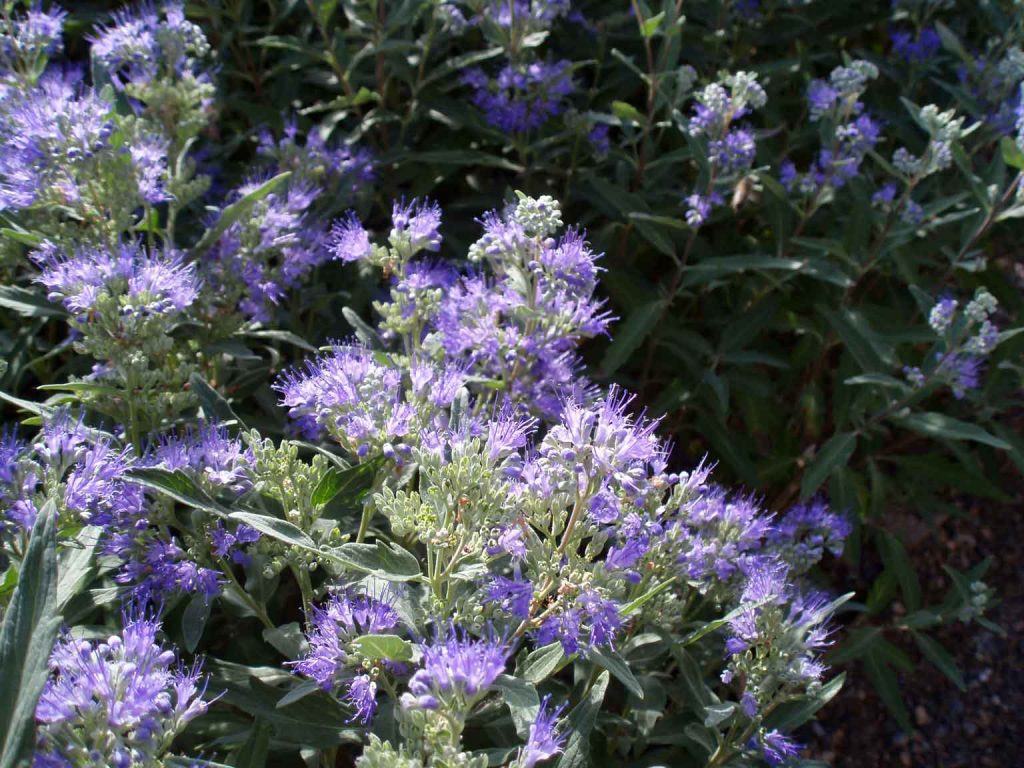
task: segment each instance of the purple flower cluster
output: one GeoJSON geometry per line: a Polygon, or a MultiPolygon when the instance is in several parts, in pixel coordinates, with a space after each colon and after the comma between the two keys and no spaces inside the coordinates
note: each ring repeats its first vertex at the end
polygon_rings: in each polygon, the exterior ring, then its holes
{"type": "Polygon", "coordinates": [[[307,637],[310,649],[304,659],[294,663],[295,671],[310,678],[326,691],[332,691],[339,687],[345,690],[343,699],[355,708],[354,720],[367,724],[371,721],[376,709],[376,684],[369,675],[346,668],[352,654],[351,641],[364,634],[381,634],[393,629],[398,623],[398,615],[389,603],[364,595],[354,595],[347,592],[330,596],[322,608],[314,606],[307,637]]]}
{"type": "Polygon", "coordinates": [[[489,21],[501,27],[510,28],[517,26],[533,29],[548,27],[555,19],[568,15],[571,7],[571,0],[486,0],[481,14],[489,21]]]}
{"type": "Polygon", "coordinates": [[[521,207],[515,211],[487,213],[483,219],[484,234],[470,249],[470,259],[488,262],[494,275],[467,274],[448,290],[436,316],[437,333],[447,356],[506,383],[514,399],[548,416],[559,413],[564,396],[571,394],[574,385],[585,387],[579,376],[575,349],[583,338],[605,333],[612,318],[594,296],[597,280],[596,254],[591,251],[581,231],[570,230],[558,239],[531,230],[526,211],[521,207]]]}
{"type": "Polygon", "coordinates": [[[552,63],[535,61],[525,65],[507,64],[492,79],[480,68],[471,70],[464,75],[464,82],[474,90],[472,101],[483,113],[488,123],[507,134],[524,134],[541,127],[565,110],[565,100],[575,89],[569,61],[562,60],[552,63]]]}
{"type": "Polygon", "coordinates": [[[921,387],[931,378],[948,384],[957,399],[963,399],[968,391],[978,389],[987,357],[999,343],[999,330],[991,318],[999,307],[996,300],[985,288],[979,288],[971,301],[959,312],[959,302],[951,297],[946,296],[938,300],[929,313],[928,324],[941,341],[940,347],[934,354],[935,365],[925,373],[916,367],[905,367],[907,378],[914,387],[921,387]]]}
{"type": "Polygon", "coordinates": [[[56,6],[45,11],[37,2],[22,17],[6,17],[0,24],[0,74],[22,74],[19,70],[30,72],[38,67],[38,62],[41,57],[51,57],[63,50],[62,34],[67,12],[56,6]]]}
{"type": "Polygon", "coordinates": [[[351,195],[375,179],[374,162],[371,153],[366,149],[344,145],[332,148],[316,130],[306,133],[304,142],[300,144],[300,133],[297,122],[292,118],[286,121],[281,139],[276,139],[270,128],[262,128],[258,134],[257,154],[262,159],[271,162],[275,173],[290,171],[304,181],[337,189],[351,195]]]}
{"type": "Polygon", "coordinates": [[[979,54],[958,68],[957,72],[960,85],[967,90],[976,106],[973,113],[976,118],[983,120],[999,133],[1010,136],[1014,133],[1018,110],[1021,104],[1021,87],[1024,82],[1024,52],[1017,44],[1006,47],[996,46],[989,51],[979,54]]]}
{"type": "Polygon", "coordinates": [[[50,72],[42,77],[37,85],[7,96],[6,103],[0,106],[0,210],[25,208],[45,199],[71,206],[82,199],[81,187],[92,175],[93,168],[100,158],[107,159],[113,151],[109,140],[116,127],[110,118],[112,106],[93,91],[82,86],[74,73],[50,72]]]}
{"type": "Polygon", "coordinates": [[[373,452],[399,458],[408,452],[407,442],[431,423],[440,410],[449,407],[466,376],[461,369],[449,366],[441,367],[426,363],[417,365],[417,378],[407,388],[401,368],[383,363],[369,350],[363,347],[338,345],[330,354],[307,363],[305,370],[297,369],[284,375],[274,386],[281,394],[281,402],[305,433],[312,435],[325,430],[356,457],[367,458],[373,452]]]}
{"type": "Polygon", "coordinates": [[[868,81],[877,77],[877,69],[867,62],[855,61],[849,65],[835,68],[828,81],[815,79],[808,88],[807,98],[812,120],[828,120],[833,131],[831,145],[822,148],[808,170],[801,175],[792,162],[783,163],[779,179],[787,188],[812,199],[812,207],[823,201],[826,195],[844,187],[846,183],[858,175],[864,158],[876,145],[880,138],[880,125],[863,111],[865,106],[859,99],[868,81]]]}
{"type": "Polygon", "coordinates": [[[791,581],[789,565],[773,557],[751,559],[745,566],[745,582],[739,597],[739,610],[729,622],[729,633],[725,645],[730,661],[722,680],[728,683],[737,675],[742,675],[753,700],[748,707],[758,706],[770,700],[779,686],[798,688],[820,680],[826,669],[819,656],[831,643],[829,621],[835,606],[821,593],[800,591],[791,581]]]}
{"type": "Polygon", "coordinates": [[[181,78],[187,75],[198,79],[208,79],[208,74],[196,68],[196,62],[208,53],[209,45],[201,29],[184,17],[184,3],[179,0],[172,0],[159,7],[146,3],[114,11],[112,24],[101,27],[91,40],[91,53],[94,61],[99,64],[118,88],[147,85],[162,77],[181,78]]]}
{"type": "Polygon", "coordinates": [[[50,246],[34,253],[31,257],[42,270],[37,280],[46,287],[51,301],[60,302],[80,319],[86,320],[107,302],[113,302],[120,315],[141,317],[183,312],[197,299],[200,287],[194,264],[185,262],[183,256],[176,252],[151,252],[136,243],[127,242],[114,249],[99,247],[84,247],[70,254],[61,253],[56,247],[50,246]]]}
{"type": "Polygon", "coordinates": [[[556,707],[551,706],[549,694],[542,699],[539,711],[530,727],[527,744],[522,748],[518,756],[516,764],[517,768],[533,768],[538,763],[562,753],[564,745],[568,738],[568,732],[556,733],[556,727],[559,717],[566,707],[565,703],[556,707]]]}
{"type": "Polygon", "coordinates": [[[773,521],[767,535],[768,548],[775,552],[797,572],[803,572],[821,560],[826,551],[836,556],[841,555],[846,538],[852,533],[852,524],[848,516],[832,511],[822,499],[817,498],[803,504],[797,504],[778,519],[773,521]]]}
{"type": "Polygon", "coordinates": [[[723,203],[723,197],[717,188],[746,175],[756,158],[756,143],[753,131],[749,127],[736,124],[742,118],[765,105],[767,98],[754,73],[738,72],[724,75],[717,82],[711,83],[696,94],[691,116],[687,128],[690,135],[707,139],[708,177],[703,190],[692,193],[683,199],[687,206],[685,217],[688,224],[696,230],[707,221],[713,208],[723,203]]]}
{"type": "Polygon", "coordinates": [[[183,434],[160,435],[155,445],[142,461],[148,466],[155,466],[170,470],[183,470],[205,486],[227,490],[234,494],[240,495],[252,487],[252,477],[250,472],[254,458],[251,449],[245,448],[240,441],[230,438],[225,428],[208,425],[204,425],[196,429],[187,431],[183,434]]]}
{"type": "Polygon", "coordinates": [[[455,711],[467,711],[472,703],[487,693],[498,676],[504,672],[509,652],[503,638],[491,634],[481,638],[476,638],[461,630],[453,627],[445,634],[438,633],[432,642],[421,643],[421,667],[410,678],[407,692],[401,696],[402,708],[434,710],[443,703],[455,711]]]}
{"type": "MultiPolygon", "coordinates": [[[[289,183],[284,190],[271,192],[255,204],[250,215],[231,224],[224,232],[207,255],[205,269],[213,286],[222,292],[221,300],[229,304],[236,303],[239,310],[252,321],[268,323],[273,310],[287,295],[288,289],[297,287],[312,270],[330,259],[331,255],[326,245],[327,231],[308,211],[319,194],[315,188],[305,183],[289,183]]],[[[261,186],[267,179],[256,178],[240,187],[230,198],[237,201],[261,186]]]]}
{"type": "Polygon", "coordinates": [[[171,741],[190,721],[206,712],[200,664],[185,668],[178,663],[176,653],[160,644],[156,638],[161,626],[159,620],[136,609],[124,616],[124,630],[102,641],[81,640],[67,635],[59,640],[50,657],[51,675],[37,704],[38,742],[33,765],[37,768],[60,768],[71,765],[102,765],[118,768],[159,764],[171,741]]]}
{"type": "Polygon", "coordinates": [[[550,616],[541,624],[536,634],[536,641],[541,646],[558,640],[567,655],[591,648],[609,647],[613,645],[615,637],[622,625],[619,613],[619,604],[602,596],[594,590],[585,590],[575,597],[574,605],[550,616]]]}
{"type": "Polygon", "coordinates": [[[680,510],[679,516],[672,524],[672,533],[678,540],[678,564],[689,579],[700,584],[703,591],[728,582],[753,558],[761,552],[765,538],[772,529],[771,519],[751,496],[730,496],[723,488],[711,487],[680,510]]]}
{"type": "Polygon", "coordinates": [[[929,61],[941,49],[942,43],[940,35],[934,27],[927,26],[915,31],[904,29],[894,29],[890,31],[890,39],[895,53],[907,62],[913,64],[918,64],[929,61]]]}

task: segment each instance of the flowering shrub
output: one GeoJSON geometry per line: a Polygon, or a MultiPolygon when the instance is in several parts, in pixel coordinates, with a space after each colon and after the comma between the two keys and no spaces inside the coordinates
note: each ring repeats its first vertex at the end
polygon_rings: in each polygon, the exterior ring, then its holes
{"type": "MultiPolygon", "coordinates": [[[[903,549],[882,521],[883,460],[912,475],[927,460],[892,449],[890,435],[905,431],[938,441],[986,489],[987,479],[963,441],[1017,456],[1018,438],[998,420],[1013,402],[1013,283],[981,248],[1021,211],[1020,51],[997,38],[983,53],[970,54],[933,4],[903,6],[883,37],[892,57],[871,50],[791,76],[737,51],[760,39],[779,58],[799,42],[775,31],[798,18],[787,3],[702,3],[688,22],[675,5],[606,9],[555,1],[421,4],[254,4],[129,6],[81,29],[59,8],[34,4],[0,15],[1,398],[23,420],[0,438],[0,685],[13,702],[0,706],[0,764],[49,766],[306,765],[571,768],[617,757],[638,765],[781,765],[799,760],[799,728],[840,689],[826,657],[853,592],[822,580],[817,565],[842,557],[846,541],[877,543],[885,568],[861,613],[876,616],[899,588],[909,612],[902,621],[931,661],[947,666],[925,629],[947,620],[987,622],[983,565],[956,580],[945,603],[927,607],[903,549]],[[908,81],[908,95],[933,95],[922,73],[942,50],[963,60],[952,103],[894,106],[881,93],[882,78],[908,81]],[[749,446],[771,434],[774,460],[755,467],[749,446]],[[719,42],[683,63],[705,36],[719,42]],[[954,170],[968,191],[948,192],[954,170]]],[[[880,631],[856,626],[857,640],[832,658],[866,655],[878,686],[895,651],[880,631]]]]}

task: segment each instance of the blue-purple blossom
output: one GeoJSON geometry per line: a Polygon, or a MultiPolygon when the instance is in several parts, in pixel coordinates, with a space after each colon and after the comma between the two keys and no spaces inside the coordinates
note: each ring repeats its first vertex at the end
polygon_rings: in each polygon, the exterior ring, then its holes
{"type": "Polygon", "coordinates": [[[852,531],[852,524],[847,516],[831,511],[823,499],[817,498],[805,503],[795,505],[771,525],[767,539],[769,546],[778,550],[783,558],[797,571],[803,571],[821,559],[826,550],[837,556],[841,555],[845,540],[852,531]]]}
{"type": "Polygon", "coordinates": [[[678,562],[688,579],[701,583],[701,589],[710,589],[716,584],[732,579],[749,559],[760,552],[771,527],[771,519],[750,496],[731,496],[724,489],[713,487],[685,504],[671,524],[671,531],[677,542],[678,562]]]}
{"type": "Polygon", "coordinates": [[[450,286],[443,297],[431,327],[447,357],[505,384],[514,401],[550,417],[560,411],[562,401],[580,381],[575,350],[581,339],[605,332],[611,318],[600,301],[594,298],[598,256],[590,249],[581,231],[570,230],[559,238],[548,237],[560,226],[559,211],[553,201],[527,199],[505,213],[489,212],[482,219],[484,233],[470,248],[470,260],[491,266],[494,277],[472,272],[450,286]]]}
{"type": "Polygon", "coordinates": [[[376,711],[377,702],[376,701],[377,685],[367,673],[353,677],[349,684],[342,700],[349,704],[355,711],[353,720],[367,724],[371,722],[376,711]]]}
{"type": "MultiPolygon", "coordinates": [[[[326,228],[309,211],[319,193],[313,186],[300,182],[288,184],[284,190],[271,192],[255,204],[251,213],[227,228],[207,255],[206,267],[214,287],[218,289],[221,301],[236,302],[239,310],[256,322],[269,322],[273,310],[287,294],[288,289],[298,287],[312,270],[331,258],[326,228]]],[[[232,193],[228,200],[237,201],[260,186],[265,180],[257,176],[232,193]]]]}
{"type": "Polygon", "coordinates": [[[306,132],[304,143],[299,143],[300,132],[295,118],[289,118],[285,123],[281,138],[277,139],[268,127],[261,128],[258,133],[257,155],[272,163],[274,174],[289,171],[303,180],[340,189],[345,195],[352,195],[375,178],[374,161],[370,152],[363,148],[346,145],[330,146],[317,130],[306,132]]]}
{"type": "Polygon", "coordinates": [[[575,89],[569,60],[551,63],[536,61],[526,65],[506,64],[492,80],[482,69],[474,69],[465,74],[463,79],[474,91],[472,102],[482,111],[487,122],[505,133],[520,134],[539,128],[565,110],[565,100],[575,89]]]}
{"type": "Polygon", "coordinates": [[[566,706],[565,702],[557,707],[551,705],[550,695],[545,695],[534,721],[530,726],[527,744],[520,751],[515,764],[517,768],[533,768],[539,763],[561,753],[568,737],[568,732],[557,733],[556,728],[559,718],[566,706]]]}
{"type": "Polygon", "coordinates": [[[129,148],[129,153],[136,171],[139,194],[146,203],[152,205],[172,200],[173,196],[166,191],[164,183],[167,170],[167,158],[169,142],[163,138],[150,134],[139,134],[129,148]]]}
{"type": "Polygon", "coordinates": [[[904,29],[895,29],[890,32],[890,38],[895,53],[909,63],[920,63],[928,61],[940,50],[942,43],[940,35],[935,28],[929,26],[923,28],[916,32],[904,29]]]}
{"type": "Polygon", "coordinates": [[[556,641],[561,644],[566,654],[571,654],[594,647],[599,648],[613,645],[615,637],[622,625],[618,604],[591,589],[587,589],[579,594],[571,606],[546,618],[541,624],[536,634],[537,643],[543,645],[556,641]]]}
{"type": "Polygon", "coordinates": [[[207,74],[196,67],[197,61],[205,57],[210,48],[201,28],[185,19],[183,3],[179,0],[171,0],[159,8],[147,3],[115,11],[111,25],[101,26],[92,38],[91,54],[93,58],[107,73],[117,87],[148,84],[162,75],[178,78],[188,75],[198,79],[205,79],[207,74]]]}
{"type": "Polygon", "coordinates": [[[708,148],[708,156],[712,163],[717,164],[723,173],[732,173],[749,168],[752,164],[756,154],[756,146],[753,134],[748,128],[737,128],[728,132],[723,138],[710,140],[708,148]]]}
{"type": "Polygon", "coordinates": [[[774,729],[761,734],[760,745],[763,754],[768,763],[773,766],[783,765],[797,756],[802,748],[796,741],[774,729]]]}
{"type": "Polygon", "coordinates": [[[67,12],[55,5],[44,11],[41,3],[37,0],[23,16],[8,18],[0,27],[0,72],[11,69],[11,63],[16,60],[31,66],[42,56],[50,57],[61,52],[63,47],[62,34],[67,12]]]}
{"type": "Polygon", "coordinates": [[[942,297],[932,308],[929,313],[928,322],[930,326],[937,334],[941,335],[945,333],[951,325],[958,306],[958,301],[950,297],[942,297]]]}
{"type": "Polygon", "coordinates": [[[372,247],[367,230],[363,226],[354,211],[348,211],[344,216],[333,224],[328,242],[328,246],[333,258],[346,262],[360,261],[369,257],[372,252],[372,247]]]}
{"type": "Polygon", "coordinates": [[[253,451],[244,446],[240,439],[230,437],[225,428],[212,425],[203,425],[195,429],[190,429],[180,435],[162,435],[144,460],[145,464],[171,470],[182,470],[203,483],[241,495],[252,487],[251,469],[254,461],[253,451]]]}
{"type": "Polygon", "coordinates": [[[67,634],[60,639],[50,655],[51,673],[34,712],[39,725],[34,765],[40,768],[69,765],[102,765],[118,768],[159,764],[174,737],[193,719],[205,713],[207,705],[201,700],[205,689],[198,663],[190,667],[181,666],[175,651],[162,645],[157,639],[160,621],[138,610],[125,616],[124,630],[101,641],[76,639],[67,634]]]}
{"type": "MultiPolygon", "coordinates": [[[[787,188],[820,202],[825,192],[840,189],[859,174],[864,157],[879,143],[881,132],[879,123],[863,112],[865,106],[858,100],[869,80],[877,78],[877,69],[869,63],[859,60],[833,70],[828,81],[816,79],[809,86],[807,96],[811,119],[816,121],[828,115],[834,122],[834,135],[830,145],[822,148],[806,173],[800,174],[790,161],[783,163],[779,179],[787,188]]],[[[872,202],[891,202],[883,197],[872,202]]]]}
{"type": "Polygon", "coordinates": [[[33,254],[33,258],[43,271],[36,280],[46,286],[50,301],[60,302],[78,317],[87,318],[103,300],[114,300],[121,314],[139,316],[182,312],[192,304],[198,296],[199,284],[194,264],[185,262],[181,253],[150,251],[131,241],[110,249],[101,246],[83,247],[69,254],[62,253],[55,248],[45,248],[33,254]]]}
{"type": "Polygon", "coordinates": [[[610,150],[609,125],[601,123],[594,126],[587,135],[587,139],[596,154],[603,156],[607,154],[610,150]]]}
{"type": "Polygon", "coordinates": [[[533,584],[527,580],[516,578],[509,578],[499,575],[493,576],[486,588],[486,592],[483,598],[484,603],[495,604],[502,612],[522,620],[528,618],[530,613],[530,608],[534,593],[533,584]]]}
{"type": "Polygon", "coordinates": [[[98,158],[112,165],[123,165],[109,143],[116,126],[111,118],[112,104],[81,84],[77,75],[51,71],[43,76],[35,87],[10,99],[0,112],[0,210],[26,208],[43,201],[75,207],[81,201],[84,185],[92,183],[98,158]]]}
{"type": "Polygon", "coordinates": [[[392,214],[392,227],[389,240],[394,247],[407,251],[410,255],[422,250],[436,251],[440,249],[441,240],[439,229],[441,222],[441,210],[437,203],[423,199],[415,199],[408,203],[403,200],[394,202],[392,214]]]}
{"type": "Polygon", "coordinates": [[[398,625],[398,614],[389,603],[367,595],[356,595],[346,592],[331,595],[323,607],[313,607],[307,634],[309,650],[305,657],[292,665],[296,672],[310,678],[328,692],[339,688],[344,691],[342,698],[356,710],[353,719],[369,724],[376,710],[376,683],[357,666],[347,667],[352,650],[351,642],[361,635],[386,633],[398,625]]]}
{"type": "Polygon", "coordinates": [[[434,709],[443,704],[458,710],[467,707],[489,690],[498,676],[504,672],[509,652],[502,637],[489,633],[486,637],[476,638],[460,628],[451,627],[445,634],[438,633],[431,643],[421,643],[421,668],[414,673],[408,684],[408,693],[401,695],[402,708],[434,709]]]}
{"type": "Polygon", "coordinates": [[[711,83],[695,94],[692,113],[687,126],[688,133],[695,137],[706,137],[711,173],[704,189],[696,191],[684,198],[687,208],[685,219],[692,228],[697,229],[707,221],[713,207],[722,204],[723,199],[716,187],[747,173],[753,164],[756,154],[756,144],[753,131],[748,127],[735,124],[738,120],[765,105],[767,97],[755,74],[742,72],[721,75],[718,82],[711,83]]]}
{"type": "Polygon", "coordinates": [[[819,656],[831,643],[829,622],[835,605],[821,592],[799,590],[789,579],[789,565],[772,557],[750,559],[745,565],[746,582],[739,597],[739,609],[729,621],[730,633],[725,642],[725,650],[730,657],[730,668],[745,674],[748,688],[754,696],[767,697],[773,695],[777,685],[798,687],[820,680],[826,669],[819,656]]]}
{"type": "Polygon", "coordinates": [[[719,192],[714,191],[707,195],[691,194],[684,199],[687,207],[684,217],[688,225],[697,230],[706,223],[714,207],[721,206],[725,200],[719,192]]]}
{"type": "Polygon", "coordinates": [[[531,29],[544,28],[556,19],[569,13],[571,6],[570,0],[486,0],[481,13],[488,20],[504,28],[510,28],[516,25],[531,29]]]}
{"type": "Polygon", "coordinates": [[[381,363],[371,351],[363,347],[338,345],[330,353],[307,363],[305,369],[298,368],[282,376],[273,386],[281,393],[281,404],[289,408],[289,414],[308,435],[325,429],[345,448],[359,458],[366,458],[373,448],[400,455],[408,449],[408,443],[452,402],[465,376],[461,367],[446,365],[423,368],[429,375],[429,379],[421,379],[422,397],[416,398],[416,391],[406,391],[401,368],[381,363]],[[433,408],[417,407],[413,399],[431,404],[433,408]]]}

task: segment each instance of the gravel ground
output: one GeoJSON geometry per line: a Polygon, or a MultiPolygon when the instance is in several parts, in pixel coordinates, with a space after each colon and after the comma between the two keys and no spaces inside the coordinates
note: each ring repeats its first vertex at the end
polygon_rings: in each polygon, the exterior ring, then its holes
{"type": "Polygon", "coordinates": [[[1010,767],[1024,764],[1024,541],[1024,494],[1017,492],[1015,502],[1007,505],[982,502],[964,504],[965,517],[944,519],[936,530],[908,549],[926,590],[937,602],[950,586],[941,564],[947,563],[963,571],[990,555],[995,561],[983,580],[996,590],[1000,602],[985,615],[1005,629],[1005,636],[959,623],[939,629],[934,636],[954,655],[968,688],[962,693],[945,676],[929,664],[922,662],[913,644],[898,643],[920,663],[912,673],[901,674],[900,686],[916,729],[910,733],[901,732],[856,663],[849,669],[846,686],[802,736],[809,744],[805,757],[826,761],[838,768],[888,768],[895,766],[930,768],[1010,767]]]}

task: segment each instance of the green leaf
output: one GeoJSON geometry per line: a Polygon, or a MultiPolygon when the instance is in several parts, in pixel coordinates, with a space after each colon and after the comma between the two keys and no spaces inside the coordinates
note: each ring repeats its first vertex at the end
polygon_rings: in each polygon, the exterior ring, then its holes
{"type": "Polygon", "coordinates": [[[0,235],[15,242],[17,242],[30,248],[37,248],[47,239],[43,235],[19,229],[4,227],[0,229],[0,235]]]}
{"type": "Polygon", "coordinates": [[[848,463],[856,448],[858,436],[853,432],[841,432],[832,436],[818,452],[804,473],[801,484],[801,498],[806,500],[815,493],[830,474],[834,468],[844,466],[848,463]]]}
{"type": "Polygon", "coordinates": [[[182,630],[185,649],[190,653],[194,653],[200,642],[211,612],[213,599],[199,592],[192,597],[182,614],[182,630]]]}
{"type": "Polygon", "coordinates": [[[689,267],[683,285],[699,285],[749,270],[796,272],[841,287],[849,287],[852,283],[852,279],[836,266],[825,260],[817,258],[797,259],[783,258],[769,254],[746,254],[733,256],[712,257],[689,267]]]}
{"type": "Polygon", "coordinates": [[[60,305],[49,302],[44,292],[11,285],[0,285],[0,307],[5,307],[12,310],[25,317],[51,317],[66,318],[70,317],[70,313],[60,305]]]}
{"type": "Polygon", "coordinates": [[[882,640],[882,633],[880,628],[876,626],[858,628],[850,631],[836,650],[829,657],[830,664],[838,664],[859,658],[870,652],[877,643],[882,640]]]}
{"type": "Polygon", "coordinates": [[[345,319],[352,327],[357,338],[368,347],[372,349],[381,349],[384,345],[382,340],[377,331],[367,324],[359,314],[347,306],[342,308],[342,313],[345,319]]]}
{"type": "Polygon", "coordinates": [[[244,423],[237,415],[227,400],[198,373],[192,373],[189,380],[190,388],[198,398],[206,419],[211,422],[227,426],[235,425],[244,428],[244,423]]]}
{"type": "Polygon", "coordinates": [[[566,731],[569,735],[563,753],[556,764],[557,768],[586,768],[591,765],[590,756],[590,735],[594,727],[606,693],[609,681],[609,673],[603,670],[597,678],[584,699],[567,716],[566,731]]]}
{"type": "Polygon", "coordinates": [[[704,725],[709,728],[718,728],[729,721],[736,712],[736,706],[735,702],[724,702],[704,706],[704,725]]]}
{"type": "Polygon", "coordinates": [[[321,690],[319,683],[312,680],[307,680],[300,683],[290,690],[277,704],[277,708],[282,708],[287,706],[321,690]]]}
{"type": "MultiPolygon", "coordinates": [[[[253,676],[239,681],[229,680],[215,675],[208,686],[212,695],[224,690],[223,701],[267,722],[273,727],[278,741],[304,748],[325,749],[344,743],[361,743],[363,730],[344,726],[350,715],[335,699],[321,690],[282,706],[278,706],[292,691],[284,692],[253,676]]],[[[238,665],[228,665],[220,660],[216,665],[208,664],[207,669],[230,671],[232,667],[247,669],[238,665]]]]}
{"type": "Polygon", "coordinates": [[[232,762],[235,768],[266,768],[270,742],[271,729],[263,720],[257,717],[253,724],[252,729],[248,738],[240,750],[236,753],[232,762]]]}
{"type": "Polygon", "coordinates": [[[298,622],[290,622],[279,626],[263,628],[262,638],[289,660],[296,660],[305,653],[308,647],[306,638],[298,622]]]}
{"type": "Polygon", "coordinates": [[[171,498],[188,506],[205,511],[220,517],[228,517],[229,511],[215,501],[193,481],[190,477],[180,470],[173,471],[155,467],[133,468],[124,474],[129,482],[158,491],[171,498]]]}
{"type": "Polygon", "coordinates": [[[357,652],[368,658],[375,659],[385,659],[393,661],[408,661],[412,659],[413,653],[412,645],[406,640],[396,635],[390,634],[368,634],[360,636],[353,641],[352,645],[357,652]]]}
{"type": "Polygon", "coordinates": [[[83,591],[96,574],[94,555],[99,544],[102,528],[94,526],[86,526],[76,535],[73,541],[63,542],[58,552],[58,580],[56,595],[58,610],[63,611],[70,600],[83,591]]]}
{"type": "Polygon", "coordinates": [[[345,469],[331,467],[324,475],[314,490],[311,499],[311,503],[316,506],[327,505],[341,497],[355,503],[361,501],[372,487],[378,469],[383,463],[383,456],[373,459],[345,469]]]}
{"type": "Polygon", "coordinates": [[[611,376],[621,367],[640,346],[654,328],[664,309],[664,302],[659,299],[644,304],[629,312],[625,322],[616,328],[612,342],[608,347],[601,364],[602,375],[611,376]]]}
{"type": "Polygon", "coordinates": [[[231,512],[229,518],[244,523],[266,535],[292,546],[317,551],[315,542],[301,529],[289,521],[274,517],[247,512],[231,512]]]}
{"type": "Polygon", "coordinates": [[[902,729],[908,732],[913,730],[909,716],[901,694],[895,671],[885,662],[883,654],[878,651],[871,651],[864,657],[864,664],[867,675],[882,700],[893,715],[902,729]]]}
{"type": "Polygon", "coordinates": [[[609,672],[625,686],[629,692],[641,700],[644,698],[644,690],[630,669],[628,664],[620,654],[612,649],[604,650],[597,648],[592,648],[589,653],[590,660],[609,672]]]}
{"type": "Polygon", "coordinates": [[[947,26],[940,21],[934,21],[933,24],[938,33],[944,48],[960,57],[962,61],[973,64],[975,61],[974,57],[968,54],[956,34],[947,26]]]}
{"type": "Polygon", "coordinates": [[[228,228],[250,212],[256,203],[278,190],[288,179],[292,175],[289,170],[271,178],[239,200],[223,209],[219,217],[212,227],[207,230],[199,241],[193,248],[193,252],[198,255],[205,253],[220,237],[228,228]]]}
{"type": "Polygon", "coordinates": [[[376,576],[389,581],[406,581],[418,579],[422,576],[418,559],[410,552],[397,544],[378,541],[374,544],[358,543],[348,543],[326,552],[330,556],[350,569],[376,576]]]}
{"type": "Polygon", "coordinates": [[[536,685],[541,683],[559,667],[565,657],[562,645],[557,641],[535,649],[528,654],[521,667],[517,672],[517,676],[536,685]]]}
{"type": "Polygon", "coordinates": [[[936,412],[925,412],[921,413],[912,413],[899,420],[912,430],[931,437],[971,441],[988,445],[1003,450],[1011,450],[1010,444],[992,435],[978,425],[958,420],[936,412]]]}
{"type": "Polygon", "coordinates": [[[847,309],[834,311],[823,305],[818,305],[817,310],[829,323],[840,337],[849,351],[863,371],[876,371],[882,369],[890,369],[897,363],[891,345],[872,329],[866,318],[859,312],[847,309]]]}
{"type": "Polygon", "coordinates": [[[853,386],[856,385],[873,385],[896,389],[907,394],[911,389],[907,382],[898,379],[889,375],[878,373],[866,373],[845,379],[844,384],[853,386]]]}
{"type": "Polygon", "coordinates": [[[50,406],[22,399],[0,391],[0,399],[9,403],[20,409],[41,417],[49,417],[54,413],[54,408],[50,406]]]}
{"type": "Polygon", "coordinates": [[[535,721],[540,709],[540,702],[538,693],[534,685],[522,679],[505,674],[501,674],[496,680],[494,684],[501,694],[504,701],[508,707],[518,736],[524,740],[528,738],[530,727],[535,721]]]}
{"type": "Polygon", "coordinates": [[[52,501],[46,503],[37,515],[21,566],[19,579],[0,627],[0,711],[0,768],[15,768],[31,760],[35,741],[35,707],[49,674],[49,656],[55,642],[61,619],[57,604],[56,510],[52,501]]]}
{"type": "Polygon", "coordinates": [[[1003,159],[1007,165],[1020,170],[1024,170],[1024,152],[1012,138],[1005,136],[1000,140],[1000,147],[1003,159]]]}
{"type": "Polygon", "coordinates": [[[286,330],[276,329],[262,329],[258,330],[248,330],[240,335],[244,338],[253,338],[263,340],[279,341],[287,343],[312,353],[317,353],[317,348],[296,334],[286,330]]]}
{"type": "Polygon", "coordinates": [[[965,681],[952,655],[937,641],[927,635],[914,631],[913,635],[922,654],[938,669],[949,678],[959,690],[966,691],[965,681]]]}
{"type": "Polygon", "coordinates": [[[815,696],[809,697],[800,701],[786,702],[778,706],[766,720],[766,727],[773,728],[786,732],[790,731],[809,721],[817,711],[823,707],[836,696],[843,686],[846,676],[845,672],[838,675],[823,686],[815,696]]]}
{"type": "Polygon", "coordinates": [[[621,120],[626,121],[632,121],[643,125],[646,121],[645,116],[637,109],[632,105],[627,102],[616,100],[611,102],[611,107],[613,114],[621,120]]]}
{"type": "Polygon", "coordinates": [[[921,586],[912,564],[902,544],[892,535],[882,530],[880,544],[880,552],[886,567],[894,573],[900,585],[901,590],[908,611],[913,612],[921,608],[921,586]]]}
{"type": "Polygon", "coordinates": [[[647,38],[651,38],[656,34],[661,23],[665,16],[665,12],[661,12],[656,15],[642,22],[640,26],[642,37],[647,38]]]}
{"type": "Polygon", "coordinates": [[[639,597],[620,607],[619,612],[620,616],[624,618],[635,612],[656,596],[667,590],[675,582],[675,577],[672,577],[652,588],[639,597]]]}
{"type": "Polygon", "coordinates": [[[418,152],[409,155],[408,158],[417,162],[429,164],[462,166],[475,168],[490,167],[519,173],[524,171],[523,167],[505,158],[482,151],[466,149],[467,150],[438,150],[418,152]]]}

